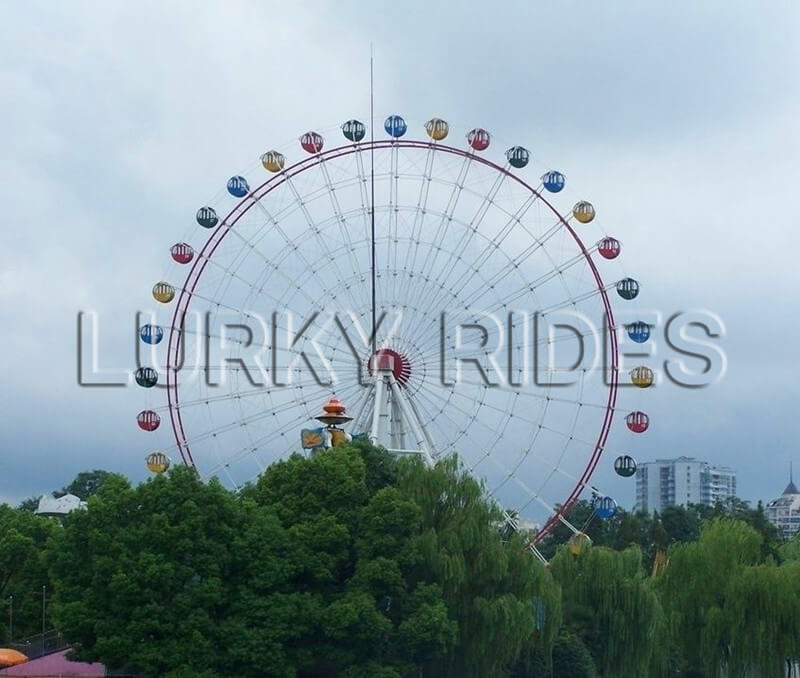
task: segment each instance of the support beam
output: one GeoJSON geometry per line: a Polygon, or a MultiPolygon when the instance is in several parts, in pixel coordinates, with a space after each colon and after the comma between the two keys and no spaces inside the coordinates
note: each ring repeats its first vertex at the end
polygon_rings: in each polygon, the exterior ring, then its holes
{"type": "Polygon", "coordinates": [[[387,374],[387,379],[393,399],[398,405],[403,417],[410,427],[414,437],[414,442],[419,448],[425,456],[427,464],[433,464],[432,450],[429,447],[427,438],[423,431],[423,427],[412,409],[407,403],[406,399],[390,370],[387,374]]]}

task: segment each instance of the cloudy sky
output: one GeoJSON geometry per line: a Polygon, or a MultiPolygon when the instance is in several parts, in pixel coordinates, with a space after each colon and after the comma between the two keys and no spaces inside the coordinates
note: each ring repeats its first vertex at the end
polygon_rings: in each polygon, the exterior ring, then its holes
{"type": "MultiPolygon", "coordinates": [[[[308,128],[326,128],[368,112],[368,45],[375,43],[377,115],[398,111],[415,121],[437,116],[488,127],[504,140],[521,140],[544,165],[558,165],[597,206],[606,228],[625,236],[625,269],[646,283],[646,307],[664,312],[708,309],[724,320],[728,372],[720,383],[692,391],[662,383],[651,395],[650,408],[660,423],[635,452],[640,459],[689,454],[737,469],[743,499],[770,499],[786,485],[790,459],[800,468],[800,421],[797,416],[800,267],[796,192],[800,151],[800,5],[793,1],[668,3],[506,2],[499,11],[484,3],[371,3],[338,0],[334,2],[5,3],[0,11],[0,127],[3,137],[0,165],[4,243],[0,251],[0,301],[6,324],[1,355],[0,500],[12,501],[62,486],[83,468],[106,468],[142,478],[142,442],[130,419],[141,405],[135,389],[86,389],[76,385],[76,315],[81,309],[99,312],[103,367],[131,366],[133,310],[150,307],[149,286],[165,272],[164,247],[181,238],[193,214],[237,169],[251,166],[267,146],[289,142],[308,128]]],[[[670,356],[657,341],[659,361],[670,356]]]]}

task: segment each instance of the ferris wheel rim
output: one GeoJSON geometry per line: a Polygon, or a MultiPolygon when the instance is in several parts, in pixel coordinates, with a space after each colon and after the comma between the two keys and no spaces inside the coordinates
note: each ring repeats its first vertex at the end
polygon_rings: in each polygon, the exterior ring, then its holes
{"type": "Polygon", "coordinates": [[[607,331],[611,362],[608,371],[608,393],[603,422],[587,464],[565,501],[556,508],[534,538],[536,543],[546,536],[568,511],[586,487],[600,460],[612,427],[619,385],[618,362],[618,344],[613,310],[606,287],[588,248],[564,215],[544,196],[543,192],[512,172],[510,165],[500,165],[470,149],[465,149],[436,142],[394,138],[350,143],[310,155],[282,169],[240,198],[214,228],[197,254],[180,289],[169,332],[166,367],[166,387],[171,426],[177,447],[185,464],[197,468],[184,427],[180,404],[178,371],[186,317],[198,284],[211,258],[228,233],[244,215],[270,193],[296,176],[329,160],[376,150],[389,150],[395,148],[407,148],[443,152],[479,163],[514,181],[542,202],[570,235],[591,272],[608,321],[607,331]]]}

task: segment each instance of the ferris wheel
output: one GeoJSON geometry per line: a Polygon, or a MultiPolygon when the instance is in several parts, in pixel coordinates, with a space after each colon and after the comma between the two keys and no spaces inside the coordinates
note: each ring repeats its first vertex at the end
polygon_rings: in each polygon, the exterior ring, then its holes
{"type": "MultiPolygon", "coordinates": [[[[650,419],[644,411],[619,405],[620,386],[650,387],[655,373],[644,364],[621,370],[619,336],[641,344],[650,339],[650,326],[640,320],[617,328],[612,304],[627,303],[639,296],[640,283],[611,269],[621,252],[621,241],[600,231],[593,204],[583,199],[564,203],[566,176],[556,169],[533,170],[532,154],[522,145],[499,150],[486,129],[456,131],[442,118],[428,120],[415,140],[402,116],[390,115],[378,133],[356,119],[323,134],[310,130],[289,147],[267,149],[254,169],[233,175],[214,200],[198,207],[193,226],[171,249],[172,269],[151,291],[172,318],[156,316],[140,328],[141,341],[153,350],[152,362],[137,369],[135,379],[155,401],[136,415],[139,428],[159,438],[146,463],[157,474],[178,457],[205,478],[217,477],[231,488],[240,488],[277,460],[296,452],[314,453],[342,440],[365,437],[398,455],[419,454],[429,465],[455,452],[503,508],[511,528],[532,527],[531,550],[560,523],[570,528],[577,547],[588,538],[569,522],[569,508],[586,490],[601,518],[613,516],[617,502],[590,482],[615,427],[635,436],[648,430],[650,419]]],[[[634,476],[637,464],[631,454],[611,454],[617,475],[634,476]]]]}

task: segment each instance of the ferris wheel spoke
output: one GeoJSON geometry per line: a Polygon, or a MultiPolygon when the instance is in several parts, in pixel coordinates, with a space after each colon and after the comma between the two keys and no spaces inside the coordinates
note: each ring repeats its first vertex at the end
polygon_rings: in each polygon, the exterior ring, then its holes
{"type": "MultiPolygon", "coordinates": [[[[561,468],[561,464],[570,442],[573,437],[575,428],[580,417],[582,404],[579,403],[572,418],[572,422],[569,433],[569,437],[563,446],[558,461],[553,465],[553,469],[563,472],[561,468]]],[[[512,475],[517,473],[528,454],[521,456],[516,465],[512,470],[512,475]]],[[[545,430],[541,423],[545,419],[541,417],[537,433],[545,430]]],[[[582,380],[578,399],[582,398],[584,383],[582,380]]],[[[543,489],[545,482],[540,487],[537,493],[543,489]]],[[[571,480],[576,480],[573,476],[571,480]]]]}
{"type": "Polygon", "coordinates": [[[466,181],[473,158],[472,154],[467,154],[464,158],[457,177],[453,185],[451,193],[433,238],[433,247],[426,252],[424,263],[421,268],[425,271],[434,271],[439,255],[442,250],[445,239],[449,230],[449,225],[452,220],[466,181]]]}
{"type": "MultiPolygon", "coordinates": [[[[347,288],[344,284],[338,285],[331,289],[329,284],[319,276],[319,264],[312,263],[307,257],[301,241],[291,237],[281,225],[280,221],[263,203],[262,199],[258,199],[256,203],[271,224],[273,229],[282,238],[284,245],[284,249],[278,253],[281,262],[291,256],[295,258],[302,264],[303,269],[319,286],[323,290],[330,290],[331,299],[336,299],[338,287],[347,288]]],[[[299,281],[288,276],[284,276],[284,281],[290,290],[300,292],[313,307],[319,307],[319,300],[314,300],[305,290],[299,281]]],[[[309,230],[299,235],[308,235],[310,240],[313,233],[317,240],[321,240],[321,225],[315,225],[304,205],[300,209],[304,216],[309,230]]],[[[302,200],[297,200],[298,192],[292,181],[288,178],[287,182],[298,204],[302,204],[302,200]]],[[[338,215],[334,215],[324,222],[326,226],[331,223],[340,224],[338,215]]],[[[280,267],[273,262],[269,271],[280,271],[280,267]]],[[[269,279],[268,276],[260,286],[260,292],[265,287],[269,279]]],[[[337,273],[341,280],[341,273],[337,268],[337,273]]]]}
{"type": "MultiPolygon", "coordinates": [[[[186,441],[186,444],[193,445],[212,438],[219,438],[224,434],[238,428],[247,426],[256,422],[288,412],[297,411],[303,406],[310,404],[306,401],[297,402],[290,399],[286,402],[264,411],[252,415],[243,419],[238,419],[204,432],[186,441]]],[[[264,437],[256,440],[256,444],[252,449],[273,439],[273,436],[285,437],[287,431],[292,430],[301,422],[307,421],[308,413],[304,411],[297,416],[281,426],[276,430],[271,432],[264,437]]],[[[231,456],[228,463],[238,460],[242,455],[250,451],[250,446],[246,446],[231,456]]],[[[344,388],[341,392],[344,397],[352,391],[344,388]]],[[[295,432],[299,435],[299,429],[295,432]]]]}
{"type": "MultiPolygon", "coordinates": [[[[446,302],[443,297],[450,296],[457,300],[459,308],[467,310],[477,301],[490,292],[498,294],[497,285],[510,275],[520,276],[520,281],[526,283],[521,274],[521,264],[533,254],[540,249],[548,236],[544,237],[512,260],[500,247],[494,240],[486,239],[486,245],[480,265],[466,265],[468,273],[462,274],[459,280],[449,288],[440,287],[443,294],[433,295],[438,297],[436,304],[420,302],[428,307],[434,308],[438,305],[452,309],[452,304],[446,302]],[[503,256],[507,263],[500,271],[490,278],[485,278],[482,273],[482,267],[493,253],[503,256]],[[463,289],[477,277],[481,283],[475,292],[469,293],[465,298],[460,298],[455,290],[463,289]]],[[[504,308],[508,305],[506,300],[496,296],[497,300],[491,308],[504,308]]],[[[507,223],[512,225],[523,223],[512,215],[507,223]]],[[[560,230],[560,224],[556,224],[547,232],[554,234],[560,230]]],[[[469,226],[453,217],[452,221],[469,230],[469,226]]],[[[536,290],[529,290],[536,300],[536,290]]],[[[431,283],[427,278],[425,283],[431,283]]],[[[437,287],[433,287],[434,293],[437,287]]]]}
{"type": "MultiPolygon", "coordinates": [[[[273,431],[255,440],[254,442],[239,449],[234,453],[226,458],[224,465],[228,467],[248,456],[256,454],[260,448],[263,448],[275,441],[285,438],[288,430],[297,430],[299,433],[299,427],[308,420],[306,415],[303,413],[286,422],[280,430],[273,431]]],[[[220,467],[211,469],[209,475],[213,475],[220,467]]]]}
{"type": "Polygon", "coordinates": [[[579,303],[593,298],[601,296],[601,293],[613,288],[613,285],[607,285],[602,290],[594,289],[583,292],[565,301],[544,308],[540,310],[541,315],[546,315],[567,308],[571,306],[575,306],[579,303]]]}
{"type": "MultiPolygon", "coordinates": [[[[356,249],[350,236],[347,226],[347,222],[338,200],[334,185],[329,174],[327,163],[323,161],[319,163],[320,170],[323,175],[330,199],[333,211],[337,221],[339,235],[349,259],[353,275],[360,281],[366,281],[366,274],[362,272],[360,263],[356,254],[356,249]]],[[[365,289],[362,284],[359,289],[365,289]]],[[[365,297],[363,303],[367,302],[365,297]]]]}
{"type": "MultiPolygon", "coordinates": [[[[389,235],[387,241],[386,266],[396,272],[398,267],[397,260],[397,253],[399,210],[399,150],[397,145],[392,145],[390,158],[389,205],[388,225],[389,235]]],[[[387,284],[389,301],[395,298],[396,273],[388,278],[387,284]]]]}
{"type": "MultiPolygon", "coordinates": [[[[353,120],[343,133],[352,143],[322,151],[322,137],[310,132],[300,141],[310,154],[287,168],[277,150],[260,158],[271,178],[249,191],[218,224],[208,225],[215,212],[197,213],[200,227],[217,226],[199,253],[187,245],[177,255],[195,259],[179,297],[170,334],[168,367],[168,410],[180,455],[204,477],[215,475],[236,488],[300,447],[299,429],[314,426],[322,403],[334,395],[347,403],[352,420],[347,428],[353,435],[368,430],[377,390],[368,365],[371,296],[366,263],[371,257],[371,222],[376,217],[377,290],[382,319],[376,339],[399,360],[385,426],[379,435],[381,444],[404,447],[412,425],[415,442],[441,456],[459,450],[466,469],[484,476],[484,493],[499,505],[522,506],[526,518],[547,519],[533,543],[559,523],[570,525],[562,513],[586,487],[600,493],[590,481],[618,405],[617,334],[604,284],[592,259],[599,245],[584,246],[568,220],[561,216],[542,191],[508,170],[528,158],[513,147],[502,164],[474,150],[489,139],[484,130],[472,130],[468,149],[395,137],[363,144],[353,120]],[[561,328],[556,311],[573,308],[587,322],[561,328]],[[568,359],[578,344],[594,355],[577,371],[568,359]],[[375,160],[376,200],[370,199],[367,151],[375,160]],[[611,367],[594,367],[600,350],[611,351],[611,367]],[[589,325],[603,314],[597,331],[589,325]],[[592,428],[603,425],[593,443],[592,428]],[[602,332],[602,347],[591,335],[602,332]]],[[[592,206],[581,202],[572,212],[580,222],[590,221],[592,206]]],[[[505,509],[504,519],[517,530],[520,522],[505,509]]],[[[447,125],[436,118],[430,128],[447,132],[447,125]]],[[[599,256],[615,258],[609,245],[599,256]]],[[[392,126],[406,124],[392,115],[392,126]]]]}
{"type": "Polygon", "coordinates": [[[437,460],[456,450],[457,443],[466,435],[467,429],[465,425],[457,422],[450,416],[448,411],[449,401],[439,396],[440,405],[432,398],[432,394],[419,388],[413,399],[409,398],[412,403],[415,399],[419,404],[428,404],[420,410],[415,404],[416,411],[424,413],[434,411],[435,415],[429,415],[427,421],[423,420],[422,425],[425,430],[435,429],[435,434],[433,438],[435,444],[434,451],[434,459],[437,460]],[[440,417],[450,422],[451,426],[445,429],[439,421],[440,417]]]}
{"type": "MultiPolygon", "coordinates": [[[[450,254],[450,260],[460,261],[465,253],[468,247],[494,202],[504,182],[506,175],[501,173],[496,175],[493,183],[489,190],[482,197],[479,205],[462,231],[450,254]]],[[[445,289],[455,267],[451,266],[442,266],[436,277],[436,284],[445,289]]],[[[437,299],[423,299],[423,304],[436,306],[437,299]]]]}
{"type": "MultiPolygon", "coordinates": [[[[542,251],[548,259],[551,266],[553,262],[545,247],[548,240],[561,231],[561,223],[556,223],[547,230],[543,236],[538,237],[529,232],[529,234],[533,240],[532,244],[526,248],[511,260],[506,268],[502,269],[466,298],[465,305],[474,305],[511,275],[518,273],[521,266],[530,260],[533,255],[542,251]]],[[[461,282],[462,286],[470,283],[475,276],[480,275],[478,267],[472,267],[472,274],[465,280],[461,282]]],[[[522,288],[527,293],[536,293],[536,288],[528,284],[524,284],[522,288]]],[[[494,251],[500,251],[500,245],[493,245],[494,251]]],[[[510,299],[504,302],[508,304],[515,300],[510,299]]],[[[570,296],[568,288],[566,295],[570,296]]],[[[520,225],[525,228],[521,220],[520,225]]]]}
{"type": "MultiPolygon", "coordinates": [[[[502,438],[502,435],[497,437],[495,444],[481,455],[469,468],[470,472],[474,473],[484,461],[489,460],[504,474],[507,479],[510,479],[517,485],[528,495],[529,499],[525,506],[526,508],[532,501],[536,501],[545,507],[549,512],[553,512],[555,509],[542,499],[536,491],[529,487],[516,476],[513,472],[509,473],[507,468],[500,464],[495,455],[490,454],[494,449],[502,438]]],[[[490,496],[495,496],[495,492],[498,488],[489,491],[490,496]]],[[[532,443],[527,452],[532,454],[532,443]]],[[[449,415],[444,415],[449,419],[449,415]]],[[[495,429],[490,429],[493,433],[495,429]]]]}
{"type": "Polygon", "coordinates": [[[410,244],[417,243],[416,247],[409,246],[406,250],[404,260],[403,271],[413,271],[419,244],[427,212],[428,197],[430,193],[432,168],[435,156],[435,145],[431,144],[426,152],[424,168],[421,179],[419,193],[414,213],[414,218],[411,229],[410,244]]]}
{"type": "MultiPolygon", "coordinates": [[[[198,298],[211,304],[218,310],[222,308],[231,312],[236,313],[245,318],[256,321],[261,321],[259,317],[244,309],[223,303],[213,298],[201,294],[195,291],[192,296],[198,298]]],[[[314,340],[322,347],[331,348],[334,352],[337,347],[336,343],[332,345],[318,338],[314,340]]],[[[290,328],[287,326],[283,326],[276,323],[274,328],[284,330],[288,333],[300,328],[290,328]]],[[[309,323],[309,328],[316,327],[309,321],[305,321],[309,323]]]]}
{"type": "MultiPolygon", "coordinates": [[[[190,400],[182,400],[178,409],[185,410],[197,406],[220,403],[237,400],[252,398],[265,395],[265,387],[259,387],[252,390],[227,392],[218,396],[207,396],[190,400]]],[[[158,413],[166,411],[170,409],[169,405],[151,408],[158,413]]]]}
{"type": "Polygon", "coordinates": [[[347,294],[350,300],[351,308],[357,308],[360,306],[359,302],[353,295],[351,288],[345,285],[345,277],[340,268],[336,259],[332,257],[329,245],[327,241],[322,235],[321,229],[315,222],[303,200],[297,188],[293,179],[289,176],[287,183],[291,190],[295,199],[300,206],[300,210],[306,220],[308,228],[316,237],[316,241],[323,253],[330,263],[334,271],[337,283],[347,294]]]}
{"type": "MultiPolygon", "coordinates": [[[[514,411],[510,413],[505,409],[486,402],[481,402],[481,406],[493,410],[506,417],[504,425],[500,430],[494,427],[485,426],[493,435],[499,436],[490,449],[486,451],[481,459],[488,457],[503,435],[511,418],[522,421],[531,425],[535,435],[524,456],[531,456],[544,463],[544,458],[538,456],[534,450],[535,439],[542,430],[546,430],[564,437],[567,441],[562,450],[557,463],[553,464],[555,469],[559,469],[570,441],[575,440],[574,429],[577,424],[578,414],[575,415],[570,431],[564,432],[546,426],[542,423],[544,416],[538,422],[523,416],[514,411]]],[[[448,406],[459,411],[467,417],[469,412],[448,401],[448,406]]],[[[458,392],[454,393],[470,402],[470,398],[464,394],[458,392]]],[[[546,486],[546,480],[541,486],[546,486]]],[[[503,467],[506,472],[509,468],[503,467]]],[[[474,465],[479,465],[480,461],[474,465]]]]}
{"type": "MultiPolygon", "coordinates": [[[[305,295],[308,301],[313,303],[311,297],[282,271],[276,262],[272,261],[258,248],[254,242],[244,236],[239,229],[234,227],[230,224],[222,222],[227,229],[227,233],[231,233],[243,243],[246,249],[244,257],[253,252],[266,263],[265,271],[274,271],[284,278],[293,292],[297,290],[300,294],[305,295]]],[[[226,290],[230,285],[233,279],[237,278],[244,282],[250,289],[245,305],[249,306],[257,286],[259,295],[264,295],[264,284],[259,285],[240,276],[234,274],[232,269],[241,255],[241,251],[227,267],[216,262],[213,257],[203,257],[206,263],[210,261],[223,270],[228,277],[220,281],[214,296],[217,298],[221,296],[223,287],[227,281],[226,290]]],[[[254,204],[267,216],[267,224],[272,224],[278,232],[282,234],[282,230],[275,219],[264,206],[259,199],[255,197],[254,204]]],[[[264,230],[266,224],[260,228],[259,232],[264,230]]],[[[273,297],[274,302],[278,300],[273,297]]]]}
{"type": "MultiPolygon", "coordinates": [[[[529,246],[513,259],[509,259],[509,264],[488,280],[482,280],[483,284],[478,289],[465,299],[465,306],[473,305],[491,290],[495,290],[498,284],[510,275],[519,274],[520,268],[535,253],[542,251],[548,259],[550,265],[554,267],[554,262],[544,246],[555,235],[562,232],[562,221],[558,221],[546,230],[541,236],[537,236],[529,227],[522,218],[510,213],[507,225],[517,225],[528,235],[532,242],[529,246]]],[[[476,275],[481,277],[480,272],[483,266],[493,253],[504,253],[500,246],[511,231],[506,231],[499,242],[490,239],[480,265],[476,264],[468,267],[469,274],[462,274],[461,279],[452,286],[462,289],[473,281],[476,275]]],[[[529,198],[530,204],[524,210],[522,217],[535,202],[535,198],[529,198]]]]}
{"type": "Polygon", "coordinates": [[[443,416],[458,427],[458,435],[451,441],[450,446],[455,450],[455,444],[466,434],[469,427],[474,423],[481,425],[492,434],[494,442],[491,449],[495,447],[502,436],[503,429],[489,426],[477,419],[477,415],[481,407],[485,405],[484,399],[486,395],[485,388],[478,400],[472,399],[460,393],[455,389],[448,389],[449,396],[445,398],[441,393],[441,389],[424,388],[419,390],[418,395],[427,401],[431,405],[436,408],[436,399],[442,404],[438,408],[437,416],[443,416]],[[449,410],[455,410],[466,418],[467,424],[460,428],[449,415],[449,410]],[[453,400],[454,396],[460,396],[468,401],[472,406],[476,406],[472,412],[456,405],[453,400]]]}
{"type": "MultiPolygon", "coordinates": [[[[538,195],[529,195],[516,211],[508,220],[502,229],[491,239],[490,243],[477,258],[473,265],[467,267],[465,271],[451,284],[450,289],[463,289],[470,283],[475,273],[481,270],[481,269],[491,257],[493,253],[498,252],[506,238],[513,232],[514,226],[519,224],[532,205],[536,202],[538,195]]],[[[470,235],[470,242],[472,238],[470,235]]]]}
{"type": "MultiPolygon", "coordinates": [[[[231,266],[226,267],[220,264],[212,257],[206,260],[224,273],[224,275],[241,282],[249,288],[250,292],[247,299],[251,299],[256,293],[260,296],[265,296],[277,305],[281,304],[281,299],[265,292],[263,283],[250,280],[234,272],[231,266]]],[[[290,284],[293,292],[298,292],[304,296],[309,303],[314,303],[313,298],[296,286],[296,282],[283,274],[286,282],[290,284]]],[[[258,251],[251,243],[237,232],[237,234],[248,246],[252,247],[253,251],[258,251]]],[[[278,272],[279,268],[274,262],[270,262],[270,268],[278,272]]],[[[219,296],[219,288],[217,294],[219,296]]]]}

